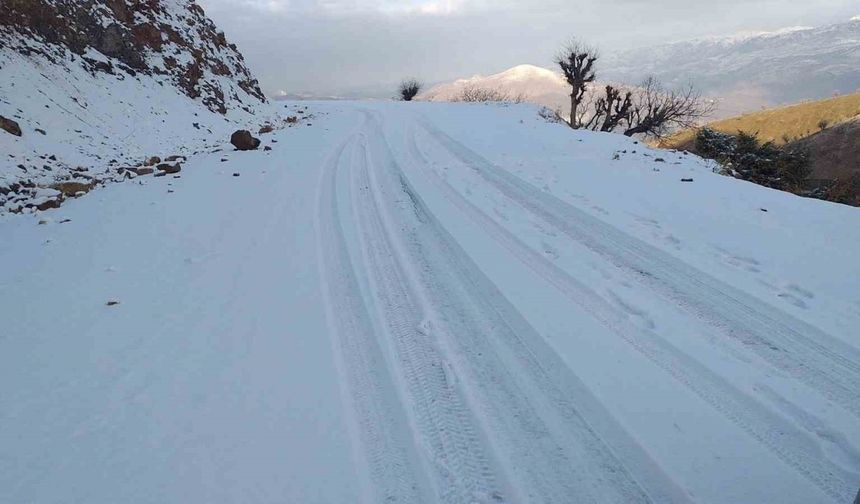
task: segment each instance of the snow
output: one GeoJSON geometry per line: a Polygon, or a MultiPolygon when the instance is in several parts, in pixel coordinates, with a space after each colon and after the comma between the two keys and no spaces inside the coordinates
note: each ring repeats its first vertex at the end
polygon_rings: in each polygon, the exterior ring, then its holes
{"type": "Polygon", "coordinates": [[[542,120],[533,106],[489,104],[286,102],[281,114],[314,113],[314,120],[261,137],[271,152],[206,152],[190,155],[179,178],[142,178],[106,187],[45,213],[0,216],[0,486],[9,502],[261,502],[479,502],[850,503],[860,484],[860,287],[860,210],[794,196],[714,174],[706,162],[679,152],[655,151],[618,135],[578,132],[542,120]]]}
{"type": "MultiPolygon", "coordinates": [[[[125,177],[117,169],[138,166],[152,156],[164,157],[210,150],[221,139],[240,128],[256,129],[274,117],[273,107],[246,93],[233,78],[215,75],[210,68],[202,68],[202,97],[195,100],[178,91],[170,75],[138,73],[132,75],[121,70],[120,62],[90,48],[81,56],[9,30],[5,46],[0,49],[0,115],[18,122],[23,134],[20,138],[0,131],[0,189],[25,182],[44,187],[61,181],[72,180],[85,183],[121,181],[125,177]],[[209,110],[202,102],[210,86],[224,93],[227,113],[222,115],[209,110]],[[86,61],[113,64],[114,73],[88,71],[86,61]],[[31,54],[24,55],[14,47],[29,47],[31,54]]],[[[201,22],[189,23],[188,2],[184,0],[161,1],[160,21],[187,31],[195,48],[203,49],[236,73],[245,67],[237,64],[240,55],[230,47],[218,48],[200,38],[201,22]]],[[[143,54],[151,68],[165,68],[164,59],[169,56],[181,64],[192,60],[190,51],[171,42],[164,45],[162,53],[147,52],[143,54]]],[[[0,195],[0,214],[18,210],[24,201],[0,195]]]]}

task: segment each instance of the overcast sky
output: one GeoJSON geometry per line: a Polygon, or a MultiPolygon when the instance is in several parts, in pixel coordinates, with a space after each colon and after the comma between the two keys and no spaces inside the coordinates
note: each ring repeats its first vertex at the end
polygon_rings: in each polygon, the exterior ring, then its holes
{"type": "Polygon", "coordinates": [[[236,42],[267,93],[312,91],[320,93],[348,89],[381,89],[405,76],[415,76],[429,83],[478,74],[490,74],[524,62],[549,67],[554,53],[565,40],[576,36],[600,47],[602,52],[704,36],[727,35],[745,31],[771,30],[791,26],[814,26],[847,20],[860,12],[860,0],[431,0],[198,0],[212,19],[236,42]]]}

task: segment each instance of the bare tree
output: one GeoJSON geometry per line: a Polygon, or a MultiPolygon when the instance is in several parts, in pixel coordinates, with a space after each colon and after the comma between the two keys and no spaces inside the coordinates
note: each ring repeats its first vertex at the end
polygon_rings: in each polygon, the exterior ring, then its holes
{"type": "Polygon", "coordinates": [[[524,101],[523,94],[512,94],[501,89],[488,88],[484,88],[472,85],[467,85],[460,91],[458,95],[454,96],[450,101],[459,102],[495,102],[520,103],[524,101]]]}
{"type": "Polygon", "coordinates": [[[681,128],[690,128],[697,125],[697,123],[714,111],[714,105],[702,98],[700,93],[691,85],[679,90],[665,90],[656,78],[648,77],[633,94],[632,103],[622,121],[624,129],[623,134],[627,136],[642,135],[660,138],[673,130],[681,128]]]}
{"type": "Polygon", "coordinates": [[[416,79],[410,78],[402,81],[398,89],[398,93],[402,101],[412,101],[422,88],[423,84],[416,79]]]}
{"type": "Polygon", "coordinates": [[[597,78],[593,67],[600,56],[595,49],[588,46],[577,40],[573,40],[557,55],[556,62],[560,67],[567,82],[571,87],[571,110],[569,122],[570,127],[577,129],[582,127],[580,108],[588,87],[597,78]]]}
{"type": "Polygon", "coordinates": [[[632,98],[632,92],[629,91],[625,92],[611,85],[606,85],[604,95],[597,98],[594,104],[594,109],[590,119],[586,122],[581,123],[581,128],[605,132],[611,132],[617,130],[619,125],[627,118],[633,105],[632,98]]]}

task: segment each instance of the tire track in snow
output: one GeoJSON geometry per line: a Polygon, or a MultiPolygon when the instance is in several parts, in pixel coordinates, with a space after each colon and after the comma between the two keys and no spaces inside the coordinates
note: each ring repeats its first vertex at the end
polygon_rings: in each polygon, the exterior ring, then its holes
{"type": "MultiPolygon", "coordinates": [[[[605,326],[715,409],[766,447],[784,462],[799,472],[837,502],[848,502],[855,491],[852,481],[860,480],[860,475],[847,471],[835,463],[822,459],[822,453],[816,441],[807,433],[797,428],[750,396],[734,387],[708,368],[686,354],[653,331],[636,327],[621,313],[598,294],[528,246],[453,188],[442,176],[431,167],[426,155],[419,148],[414,130],[407,135],[410,155],[434,186],[455,206],[497,242],[516,257],[526,266],[557,289],[571,301],[584,309],[605,326]]],[[[854,457],[854,453],[846,452],[848,458],[854,457]]]]}
{"type": "Polygon", "coordinates": [[[822,331],[735,288],[632,236],[628,235],[498,167],[429,124],[424,123],[424,128],[453,154],[504,195],[568,237],[606,258],[618,267],[632,272],[645,285],[742,344],[770,364],[809,386],[854,415],[860,417],[860,352],[822,331]]]}
{"type": "Polygon", "coordinates": [[[339,166],[344,159],[344,153],[353,140],[349,138],[333,152],[323,166],[317,198],[316,226],[319,264],[329,323],[347,403],[353,414],[353,440],[358,442],[357,451],[365,457],[366,463],[358,462],[359,472],[365,472],[370,488],[364,488],[365,501],[369,503],[415,503],[430,502],[423,494],[420,479],[420,470],[409,448],[413,444],[407,420],[378,342],[351,263],[339,215],[336,186],[339,166]]]}
{"type": "Polygon", "coordinates": [[[431,475],[441,502],[450,504],[504,502],[504,498],[471,415],[447,368],[447,363],[434,343],[427,324],[422,324],[424,316],[397,260],[397,253],[391,245],[388,234],[380,217],[380,212],[371,190],[364,146],[360,144],[358,162],[353,164],[352,198],[354,211],[360,223],[364,262],[371,277],[377,301],[400,372],[405,382],[408,399],[414,412],[416,437],[421,440],[431,467],[431,475]]]}
{"type": "Polygon", "coordinates": [[[689,497],[671,481],[617,423],[542,339],[509,304],[430,213],[394,160],[380,125],[375,125],[370,137],[376,142],[371,147],[372,172],[369,186],[379,202],[389,229],[397,229],[399,236],[404,237],[402,257],[407,257],[428,304],[430,324],[479,417],[521,501],[548,503],[598,503],[689,502],[689,497]]]}

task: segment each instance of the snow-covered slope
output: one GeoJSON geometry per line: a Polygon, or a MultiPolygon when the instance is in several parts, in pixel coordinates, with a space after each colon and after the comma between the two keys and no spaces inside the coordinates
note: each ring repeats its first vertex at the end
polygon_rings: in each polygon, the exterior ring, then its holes
{"type": "Polygon", "coordinates": [[[86,185],[125,177],[124,168],[138,166],[151,156],[163,157],[202,150],[207,143],[219,142],[240,126],[258,126],[264,121],[269,106],[235,47],[230,45],[192,0],[158,0],[139,2],[37,0],[30,2],[13,2],[0,10],[0,115],[19,124],[21,136],[0,130],[0,211],[20,211],[58,193],[44,187],[70,180],[86,185]]]}
{"type": "Polygon", "coordinates": [[[854,19],[845,23],[814,28],[799,27],[767,33],[757,33],[721,38],[711,38],[636,49],[622,54],[607,54],[601,65],[601,74],[607,78],[628,82],[637,82],[647,75],[655,75],[665,82],[676,85],[692,82],[708,94],[724,98],[723,114],[728,115],[753,110],[761,106],[770,106],[828,97],[835,93],[851,93],[860,89],[860,20],[854,19]]]}
{"type": "Polygon", "coordinates": [[[263,136],[272,151],[191,156],[180,178],[141,179],[112,186],[43,214],[0,216],[0,488],[8,502],[263,503],[629,503],[796,504],[852,502],[860,481],[860,262],[860,210],[783,193],[715,174],[704,161],[681,153],[651,150],[626,137],[580,131],[542,121],[534,107],[475,104],[301,102],[316,118],[310,124],[263,136]]]}

